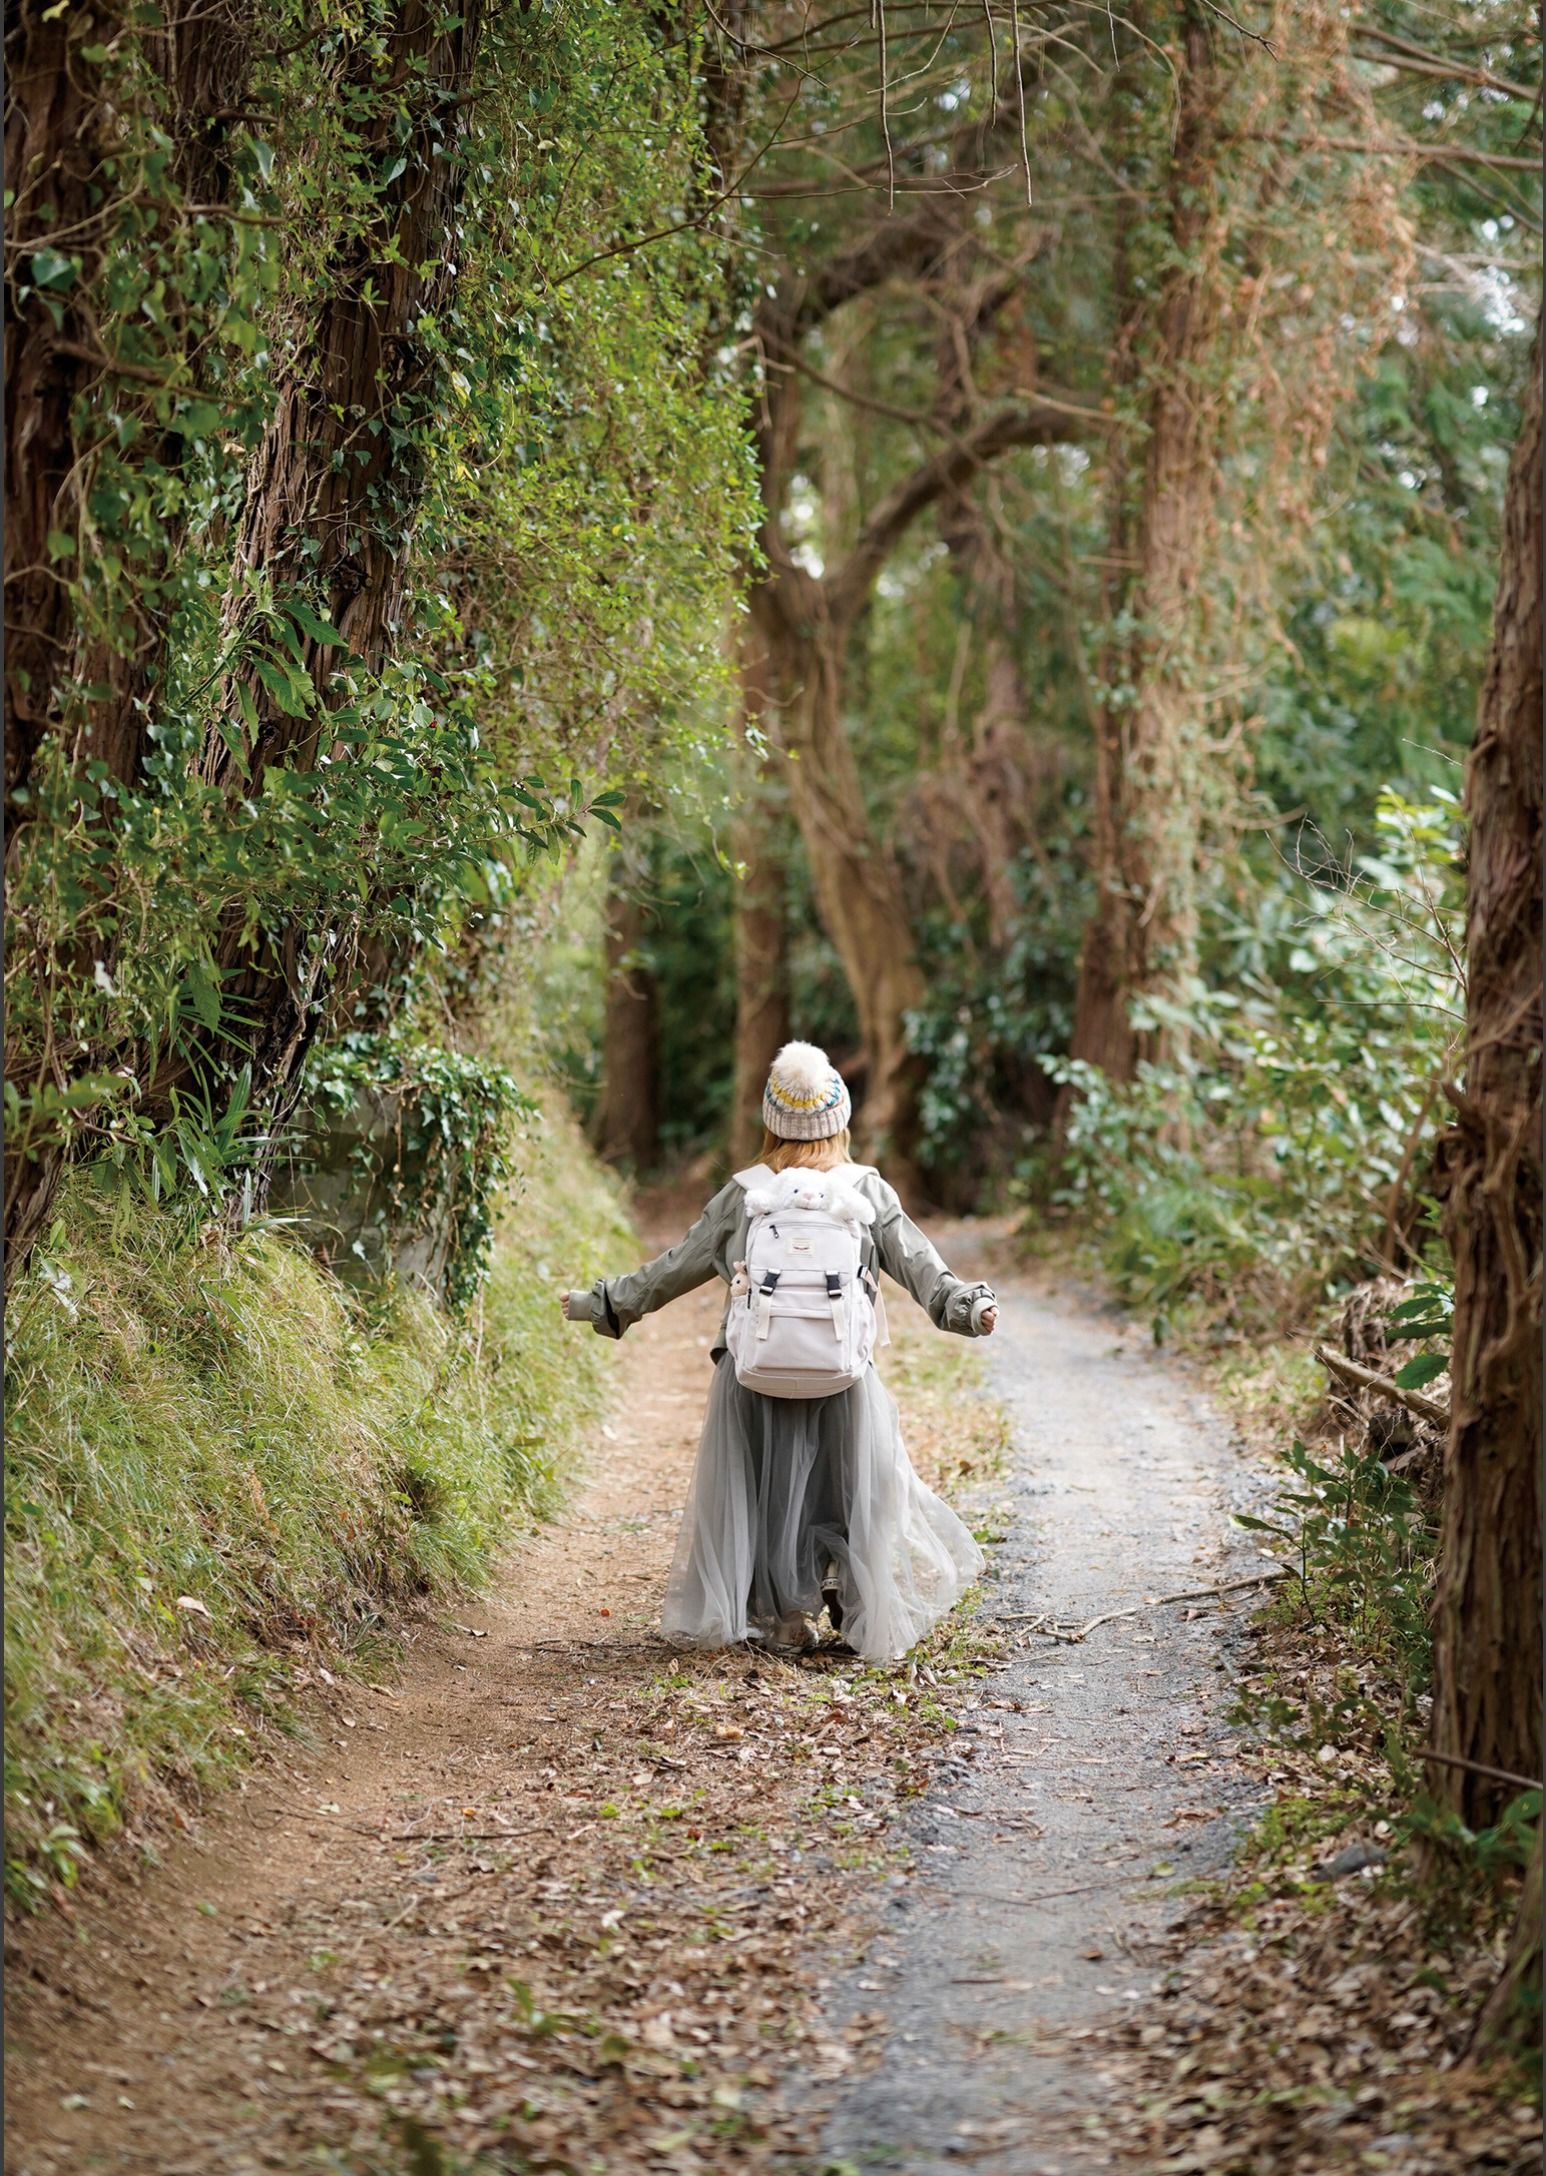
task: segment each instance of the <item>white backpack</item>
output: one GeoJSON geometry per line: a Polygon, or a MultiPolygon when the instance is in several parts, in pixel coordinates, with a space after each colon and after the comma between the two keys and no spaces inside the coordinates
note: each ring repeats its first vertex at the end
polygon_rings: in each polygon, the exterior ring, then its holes
{"type": "Polygon", "coordinates": [[[844,1171],[826,1172],[794,1168],[777,1175],[764,1164],[734,1175],[747,1194],[749,1220],[745,1260],[735,1265],[727,1327],[727,1347],[741,1385],[766,1396],[819,1399],[842,1391],[862,1380],[876,1343],[875,1279],[864,1263],[864,1236],[875,1209],[848,1181],[844,1171]]]}

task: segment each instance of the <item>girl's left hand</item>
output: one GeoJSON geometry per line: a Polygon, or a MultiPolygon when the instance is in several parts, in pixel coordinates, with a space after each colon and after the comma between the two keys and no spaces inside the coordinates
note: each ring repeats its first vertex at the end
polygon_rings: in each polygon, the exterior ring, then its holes
{"type": "Polygon", "coordinates": [[[979,1334],[985,1336],[991,1336],[995,1330],[997,1319],[997,1305],[984,1308],[980,1321],[979,1334]]]}

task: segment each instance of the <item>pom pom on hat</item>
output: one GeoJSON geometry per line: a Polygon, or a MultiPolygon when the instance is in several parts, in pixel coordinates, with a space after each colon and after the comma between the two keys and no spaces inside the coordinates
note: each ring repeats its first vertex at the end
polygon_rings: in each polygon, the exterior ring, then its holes
{"type": "Polygon", "coordinates": [[[769,1132],[783,1139],[817,1140],[841,1133],[851,1120],[852,1104],[846,1085],[823,1051],[806,1042],[794,1041],[785,1045],[774,1059],[763,1098],[763,1118],[769,1132]]]}

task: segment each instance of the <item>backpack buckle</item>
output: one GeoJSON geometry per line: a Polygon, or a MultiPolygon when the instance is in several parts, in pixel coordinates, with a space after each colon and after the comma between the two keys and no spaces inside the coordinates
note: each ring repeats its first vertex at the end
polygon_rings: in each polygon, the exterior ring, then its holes
{"type": "Polygon", "coordinates": [[[846,1311],[840,1274],[829,1270],[825,1275],[826,1293],[831,1311],[835,1334],[840,1342],[844,1339],[846,1331],[846,1311]]]}

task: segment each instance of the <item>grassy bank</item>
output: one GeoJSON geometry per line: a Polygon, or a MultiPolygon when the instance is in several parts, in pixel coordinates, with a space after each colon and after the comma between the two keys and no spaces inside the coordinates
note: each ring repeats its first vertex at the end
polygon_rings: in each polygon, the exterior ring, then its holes
{"type": "Polygon", "coordinates": [[[601,1343],[557,1337],[554,1298],[566,1276],[588,1276],[625,1244],[626,1220],[566,1113],[554,1105],[520,1149],[524,1185],[505,1215],[490,1283],[464,1324],[453,1324],[413,1295],[350,1293],[278,1230],[254,1230],[232,1241],[142,1206],[127,1215],[77,1180],[60,1217],[69,1239],[12,1300],[8,1359],[6,1580],[7,1892],[25,1907],[71,1881],[92,1844],[126,1828],[151,1840],[158,1816],[232,1774],[266,1730],[290,1725],[296,1692],[318,1662],[366,1656],[410,1599],[478,1582],[513,1525],[543,1511],[604,1395],[601,1343]]]}

